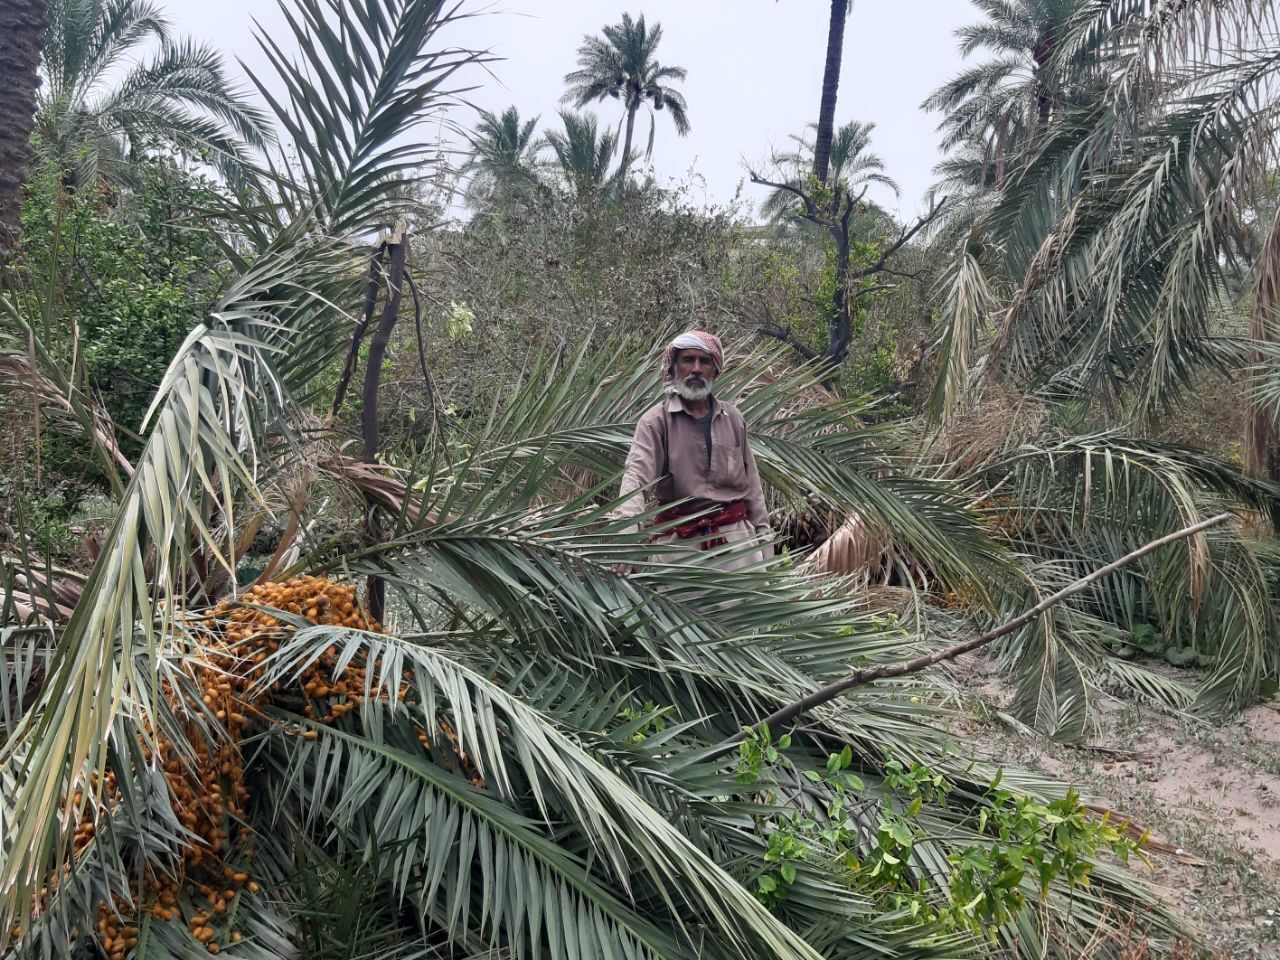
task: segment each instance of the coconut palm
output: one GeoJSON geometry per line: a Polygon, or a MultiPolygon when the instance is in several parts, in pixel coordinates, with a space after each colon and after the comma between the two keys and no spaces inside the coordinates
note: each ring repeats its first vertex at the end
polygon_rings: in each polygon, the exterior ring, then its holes
{"type": "Polygon", "coordinates": [[[215,164],[241,160],[245,147],[263,148],[270,134],[266,116],[237,90],[226,75],[221,54],[210,46],[172,36],[169,22],[151,0],[51,0],[49,7],[36,129],[42,148],[68,171],[69,182],[84,182],[100,169],[118,175],[127,156],[156,143],[208,156],[215,164]],[[159,50],[143,60],[139,54],[151,43],[159,43],[159,50]]]}
{"type": "Polygon", "coordinates": [[[0,254],[17,238],[22,194],[21,189],[30,159],[30,136],[36,104],[40,50],[47,10],[45,0],[13,0],[4,6],[3,17],[6,27],[0,42],[0,130],[0,254]]]}
{"type": "MultiPolygon", "coordinates": [[[[883,172],[885,168],[882,158],[869,150],[871,137],[876,124],[852,121],[841,126],[831,140],[829,154],[829,179],[843,184],[854,194],[862,187],[877,183],[898,195],[899,190],[897,182],[883,172]]],[[[813,167],[814,142],[805,136],[792,134],[790,138],[796,145],[795,150],[774,154],[773,163],[786,171],[785,182],[802,188],[813,167]]],[[[792,191],[777,189],[762,203],[761,212],[765,218],[776,223],[795,221],[796,196],[792,191]]],[[[808,129],[817,132],[818,124],[810,124],[808,129]]]]}
{"type": "Polygon", "coordinates": [[[613,133],[600,130],[596,114],[589,112],[580,114],[561,110],[560,115],[564,128],[563,132],[548,131],[546,140],[552,151],[560,173],[578,198],[607,193],[616,183],[623,169],[610,176],[609,170],[616,150],[617,141],[613,133]]]}
{"type": "Polygon", "coordinates": [[[579,69],[565,76],[569,88],[563,99],[579,108],[610,97],[620,100],[624,109],[625,132],[622,147],[622,169],[628,168],[633,157],[632,144],[635,118],[642,105],[651,109],[651,123],[645,157],[652,155],[657,111],[667,111],[679,135],[686,136],[690,129],[685,99],[669,82],[685,80],[687,73],[684,68],[663,66],[653,58],[662,35],[661,25],[656,23],[649,30],[642,15],[634,21],[628,13],[623,13],[621,23],[605,26],[600,36],[586,36],[578,52],[579,69]]]}
{"type": "Polygon", "coordinates": [[[510,106],[499,115],[481,110],[479,123],[470,138],[471,152],[460,173],[471,177],[467,190],[468,203],[483,205],[502,198],[520,194],[537,182],[537,154],[542,143],[535,135],[538,117],[522,122],[516,106],[510,106]]]}

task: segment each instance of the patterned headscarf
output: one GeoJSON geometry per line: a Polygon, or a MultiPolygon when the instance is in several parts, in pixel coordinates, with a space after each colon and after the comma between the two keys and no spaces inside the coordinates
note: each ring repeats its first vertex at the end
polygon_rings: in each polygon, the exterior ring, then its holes
{"type": "Polygon", "coordinates": [[[676,358],[681,350],[690,349],[698,349],[710,354],[715,365],[717,376],[723,371],[724,361],[722,346],[719,338],[713,334],[698,330],[689,330],[677,336],[664,350],[661,363],[661,373],[664,383],[671,383],[674,379],[674,369],[676,358]]]}

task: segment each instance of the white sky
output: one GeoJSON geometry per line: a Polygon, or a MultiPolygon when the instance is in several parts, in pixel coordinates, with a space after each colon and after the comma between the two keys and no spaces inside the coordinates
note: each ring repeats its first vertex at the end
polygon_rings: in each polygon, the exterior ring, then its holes
{"type": "MultiPolygon", "coordinates": [[[[727,203],[745,176],[744,162],[758,166],[774,148],[791,147],[786,135],[800,131],[818,115],[830,0],[531,0],[480,0],[466,6],[482,14],[441,33],[441,42],[490,51],[503,59],[463,81],[480,87],[467,95],[477,106],[497,112],[514,102],[523,117],[541,116],[540,130],[556,125],[565,74],[576,67],[576,50],[584,35],[618,19],[624,10],[662,24],[664,35],[656,55],[662,64],[684,66],[690,75],[682,85],[692,129],[687,138],[679,139],[665,114],[659,112],[653,164],[660,182],[697,175],[700,199],[727,203]]],[[[952,30],[981,18],[967,0],[856,0],[847,25],[836,121],[874,121],[873,147],[904,191],[899,203],[886,192],[876,199],[906,215],[919,208],[938,158],[936,116],[922,112],[918,105],[938,85],[962,69],[952,30]]],[[[268,69],[252,36],[254,17],[288,48],[288,34],[273,0],[169,0],[166,9],[179,33],[210,42],[259,71],[268,69]]],[[[594,106],[603,123],[616,125],[622,109],[612,100],[594,106]]],[[[637,118],[636,140],[642,148],[649,131],[644,113],[637,118]]],[[[765,191],[747,183],[743,196],[757,202],[765,191]]],[[[461,110],[453,119],[469,128],[474,114],[461,110]]]]}

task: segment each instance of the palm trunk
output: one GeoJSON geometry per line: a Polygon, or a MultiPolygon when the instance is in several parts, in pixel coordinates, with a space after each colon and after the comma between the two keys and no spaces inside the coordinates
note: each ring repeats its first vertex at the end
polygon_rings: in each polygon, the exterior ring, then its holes
{"type": "Polygon", "coordinates": [[[22,190],[31,157],[30,141],[36,104],[36,91],[39,84],[38,71],[47,15],[46,0],[0,0],[0,102],[0,253],[16,243],[20,227],[20,213],[23,197],[22,190]]]}
{"type": "Polygon", "coordinates": [[[1038,140],[1047,131],[1054,107],[1053,97],[1048,84],[1048,66],[1054,50],[1055,37],[1051,26],[1047,26],[1043,31],[1036,46],[1032,52],[1035,65],[1037,112],[1037,123],[1036,136],[1038,140]]]}
{"type": "MultiPolygon", "coordinates": [[[[1276,314],[1280,307],[1280,210],[1278,210],[1270,227],[1257,264],[1249,332],[1250,339],[1259,344],[1276,342],[1276,314]]],[[[1244,444],[1244,459],[1247,472],[1273,482],[1280,480],[1280,444],[1277,437],[1277,419],[1272,405],[1248,395],[1244,444]]],[[[1249,357],[1249,366],[1255,368],[1264,362],[1272,362],[1259,350],[1253,350],[1249,357]]]]}
{"type": "Polygon", "coordinates": [[[627,119],[623,151],[621,163],[621,169],[625,172],[629,167],[631,160],[631,151],[633,136],[634,122],[639,103],[638,98],[636,102],[627,106],[627,119]]]}
{"type": "Polygon", "coordinates": [[[841,66],[843,42],[848,7],[847,0],[831,0],[831,10],[823,85],[814,155],[813,173],[824,184],[828,177],[837,93],[841,66]]]}

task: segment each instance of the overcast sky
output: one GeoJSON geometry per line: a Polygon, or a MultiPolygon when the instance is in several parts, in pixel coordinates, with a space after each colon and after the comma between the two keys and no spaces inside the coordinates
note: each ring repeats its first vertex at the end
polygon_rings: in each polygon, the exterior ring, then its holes
{"type": "MultiPolygon", "coordinates": [[[[656,56],[663,64],[684,66],[690,73],[683,85],[692,131],[679,139],[665,114],[659,112],[653,165],[661,183],[695,176],[700,197],[716,202],[730,201],[744,177],[744,163],[759,165],[774,148],[790,147],[787,137],[817,118],[830,5],[828,0],[526,0],[479,0],[466,6],[482,14],[441,33],[442,42],[491,51],[499,60],[465,80],[479,87],[467,95],[477,106],[497,112],[514,103],[524,117],[541,116],[540,129],[557,126],[564,74],[576,67],[576,51],[583,38],[626,11],[662,23],[663,37],[656,56]]],[[[918,208],[938,158],[935,116],[919,110],[920,102],[941,82],[961,70],[952,30],[980,18],[967,0],[856,0],[846,32],[836,120],[874,122],[873,146],[903,190],[900,202],[887,193],[877,199],[907,215],[918,208]]],[[[255,71],[267,69],[253,39],[253,18],[281,39],[284,24],[271,0],[170,0],[167,9],[179,32],[209,42],[242,59],[255,71]]],[[[602,121],[615,125],[622,114],[617,100],[597,105],[602,121]]],[[[648,119],[638,116],[636,137],[642,147],[648,134],[648,119]]],[[[764,191],[747,183],[744,197],[756,202],[764,191]]],[[[459,110],[453,119],[469,127],[475,114],[459,110]]]]}

